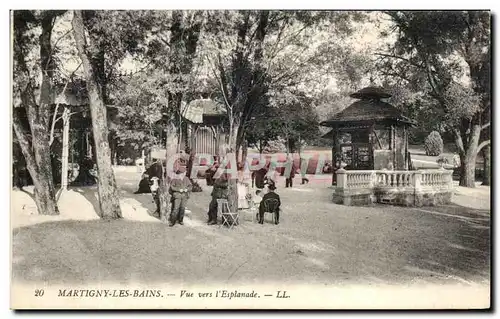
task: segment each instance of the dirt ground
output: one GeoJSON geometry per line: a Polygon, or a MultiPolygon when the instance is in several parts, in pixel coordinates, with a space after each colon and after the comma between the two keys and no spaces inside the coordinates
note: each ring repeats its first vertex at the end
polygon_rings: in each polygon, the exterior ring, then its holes
{"type": "Polygon", "coordinates": [[[206,224],[210,190],[201,180],[203,192],[192,194],[188,204],[189,213],[183,226],[168,227],[149,214],[155,208],[150,194],[132,194],[137,188],[140,175],[133,168],[117,167],[116,178],[120,188],[123,219],[114,221],[100,221],[95,213],[97,202],[95,187],[73,188],[60,198],[61,216],[38,216],[29,192],[13,191],[11,203],[12,249],[12,277],[14,282],[41,282],[53,284],[86,284],[108,282],[127,284],[133,282],[151,283],[166,282],[182,284],[251,284],[255,283],[304,284],[319,284],[324,286],[395,284],[455,283],[490,285],[490,194],[488,186],[471,190],[457,187],[453,204],[439,207],[409,208],[380,205],[369,207],[348,207],[331,203],[330,177],[326,176],[321,180],[312,180],[308,185],[299,185],[300,178],[296,178],[294,188],[284,188],[284,179],[278,182],[278,191],[283,203],[280,225],[273,225],[269,216],[263,226],[251,221],[251,214],[243,214],[241,225],[231,230],[206,224]]]}

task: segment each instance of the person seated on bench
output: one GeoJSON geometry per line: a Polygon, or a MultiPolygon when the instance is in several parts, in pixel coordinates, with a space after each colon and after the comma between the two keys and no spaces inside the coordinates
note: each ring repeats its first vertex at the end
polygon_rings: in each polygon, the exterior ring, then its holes
{"type": "Polygon", "coordinates": [[[259,223],[262,224],[264,223],[264,213],[274,213],[274,220],[276,225],[279,224],[279,212],[281,203],[279,194],[275,193],[276,188],[274,184],[270,184],[268,187],[269,192],[265,194],[262,199],[259,206],[259,223]]]}
{"type": "Polygon", "coordinates": [[[162,179],[162,168],[160,163],[158,159],[154,159],[152,164],[151,165],[142,175],[141,181],[140,181],[138,190],[133,194],[151,193],[151,191],[150,187],[152,184],[151,180],[153,177],[157,177],[159,181],[160,180],[162,179]]]}
{"type": "Polygon", "coordinates": [[[140,181],[138,190],[135,192],[133,193],[136,194],[151,193],[150,185],[150,181],[149,174],[148,176],[145,172],[142,176],[141,181],[140,181]]]}
{"type": "Polygon", "coordinates": [[[259,189],[263,189],[265,186],[265,182],[266,178],[265,177],[268,171],[269,170],[265,167],[263,167],[256,171],[253,171],[252,174],[252,187],[254,187],[254,186],[259,189]]]}

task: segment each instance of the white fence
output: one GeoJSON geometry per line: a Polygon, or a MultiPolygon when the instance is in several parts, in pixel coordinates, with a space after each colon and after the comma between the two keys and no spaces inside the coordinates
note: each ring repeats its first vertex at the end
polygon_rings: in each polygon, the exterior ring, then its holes
{"type": "Polygon", "coordinates": [[[395,171],[379,170],[367,171],[355,170],[349,171],[341,169],[336,171],[337,177],[337,187],[345,189],[354,188],[422,188],[426,187],[441,188],[452,188],[452,171],[443,169],[418,170],[414,171],[395,171]]]}
{"type": "Polygon", "coordinates": [[[445,203],[450,200],[453,189],[452,171],[444,169],[433,169],[410,171],[366,170],[355,170],[349,171],[342,169],[336,171],[337,177],[337,183],[334,195],[334,201],[349,205],[357,203],[360,204],[367,204],[375,202],[383,202],[396,203],[406,205],[431,205],[439,203],[445,203]]]}

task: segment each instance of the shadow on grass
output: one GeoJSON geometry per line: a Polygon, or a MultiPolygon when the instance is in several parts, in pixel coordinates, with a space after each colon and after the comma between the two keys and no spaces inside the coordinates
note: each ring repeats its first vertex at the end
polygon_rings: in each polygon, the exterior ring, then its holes
{"type": "Polygon", "coordinates": [[[98,197],[97,188],[96,186],[89,186],[85,187],[77,186],[71,186],[68,188],[78,193],[81,195],[89,202],[90,202],[98,216],[100,215],[100,211],[101,211],[98,197]]]}
{"type": "Polygon", "coordinates": [[[424,210],[438,212],[445,215],[456,218],[463,219],[482,221],[489,225],[491,215],[491,211],[486,209],[477,209],[459,205],[452,203],[452,204],[433,206],[421,207],[421,210],[424,210]]]}
{"type": "Polygon", "coordinates": [[[489,210],[481,209],[475,209],[454,204],[420,208],[419,211],[436,217],[444,221],[443,234],[437,234],[443,239],[434,245],[428,247],[426,251],[422,251],[411,258],[414,267],[418,267],[422,271],[427,271],[434,276],[453,279],[463,283],[468,283],[475,278],[479,278],[483,281],[490,281],[490,271],[491,257],[490,253],[491,245],[490,237],[491,235],[490,228],[491,218],[489,210]],[[451,227],[453,224],[453,231],[446,231],[446,227],[451,227]],[[444,233],[448,233],[445,237],[444,233]]]}
{"type": "Polygon", "coordinates": [[[35,199],[34,194],[29,192],[28,191],[23,188],[25,187],[18,188],[20,191],[26,194],[35,202],[36,202],[35,199]]]}

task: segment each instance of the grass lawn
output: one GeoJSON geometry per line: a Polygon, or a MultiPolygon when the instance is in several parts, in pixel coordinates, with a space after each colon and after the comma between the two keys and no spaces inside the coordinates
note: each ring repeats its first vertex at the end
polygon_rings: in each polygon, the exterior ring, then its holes
{"type": "Polygon", "coordinates": [[[480,188],[470,191],[458,187],[454,204],[440,207],[408,208],[378,205],[371,207],[350,207],[332,204],[330,200],[329,177],[289,189],[284,188],[284,181],[278,181],[278,191],[284,203],[280,226],[270,224],[270,216],[264,225],[250,222],[250,215],[234,230],[205,225],[210,189],[201,182],[204,192],[193,194],[188,205],[191,213],[184,226],[168,227],[149,215],[154,208],[150,194],[133,194],[137,187],[139,177],[133,168],[117,168],[116,176],[122,197],[121,201],[124,219],[113,221],[100,221],[95,214],[96,199],[94,187],[73,189],[61,198],[61,217],[38,216],[28,195],[19,191],[13,191],[12,214],[12,274],[14,282],[41,282],[55,284],[87,284],[104,282],[127,283],[176,283],[185,285],[274,283],[279,284],[316,284],[336,286],[356,283],[369,285],[386,284],[437,283],[490,284],[490,208],[484,202],[489,200],[489,188],[480,188]]]}

